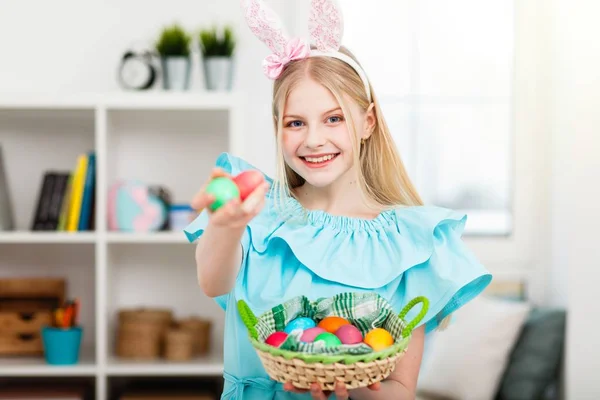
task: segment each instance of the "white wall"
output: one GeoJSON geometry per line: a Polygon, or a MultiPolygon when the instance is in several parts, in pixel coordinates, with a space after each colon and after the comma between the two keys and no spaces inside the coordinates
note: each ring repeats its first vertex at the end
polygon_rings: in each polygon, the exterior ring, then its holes
{"type": "MultiPolygon", "coordinates": [[[[154,43],[162,26],[177,21],[194,32],[215,23],[233,23],[239,34],[235,89],[248,93],[247,125],[248,136],[256,140],[248,140],[251,161],[259,167],[268,169],[274,161],[270,115],[271,82],[262,75],[261,61],[268,53],[268,49],[254,38],[243,23],[238,0],[173,0],[167,1],[121,0],[96,0],[92,1],[58,0],[49,2],[34,0],[1,0],[0,5],[0,48],[2,52],[0,72],[0,92],[102,92],[120,90],[116,78],[117,65],[123,52],[134,42],[154,43]]],[[[197,91],[204,90],[198,55],[194,54],[192,90],[197,91]]],[[[284,0],[272,0],[268,3],[278,12],[283,13],[284,0]]]]}
{"type": "Polygon", "coordinates": [[[600,26],[597,19],[600,14],[600,2],[594,1],[554,0],[554,28],[552,32],[554,47],[552,76],[554,84],[552,118],[553,137],[552,210],[554,229],[552,244],[554,259],[553,272],[557,281],[568,281],[568,296],[569,308],[567,352],[567,399],[582,400],[600,399],[600,381],[597,373],[600,369],[600,351],[597,345],[597,337],[600,330],[600,289],[600,249],[597,230],[600,225],[600,211],[598,205],[598,183],[600,179],[600,138],[598,131],[600,124],[600,50],[596,39],[600,36],[600,26]]]}

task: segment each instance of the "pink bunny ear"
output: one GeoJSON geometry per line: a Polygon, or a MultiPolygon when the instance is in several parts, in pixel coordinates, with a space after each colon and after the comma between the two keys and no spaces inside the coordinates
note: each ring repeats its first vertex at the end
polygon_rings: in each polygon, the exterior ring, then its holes
{"type": "Polygon", "coordinates": [[[309,16],[309,31],[311,38],[311,42],[316,46],[318,50],[325,52],[334,52],[338,51],[341,45],[341,41],[343,36],[343,18],[342,11],[336,0],[311,0],[311,6],[309,16]]]}
{"type": "Polygon", "coordinates": [[[274,52],[277,56],[283,56],[285,52],[287,44],[289,40],[287,35],[284,30],[282,21],[271,8],[270,8],[261,0],[241,0],[241,4],[245,19],[251,31],[274,52]]]}

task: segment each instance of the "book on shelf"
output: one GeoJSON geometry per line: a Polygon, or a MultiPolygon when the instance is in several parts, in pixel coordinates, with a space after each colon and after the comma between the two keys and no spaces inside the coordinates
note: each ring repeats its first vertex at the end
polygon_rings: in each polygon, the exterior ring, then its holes
{"type": "Polygon", "coordinates": [[[69,232],[94,230],[95,226],[96,160],[95,152],[91,151],[87,153],[83,153],[78,156],[73,171],[48,170],[44,173],[40,186],[36,208],[31,228],[34,231],[64,231],[69,232]]]}

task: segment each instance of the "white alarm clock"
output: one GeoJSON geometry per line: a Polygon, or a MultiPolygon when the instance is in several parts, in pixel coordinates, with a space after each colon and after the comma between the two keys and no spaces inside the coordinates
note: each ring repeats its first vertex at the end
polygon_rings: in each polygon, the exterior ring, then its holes
{"type": "Polygon", "coordinates": [[[124,89],[131,90],[145,90],[151,88],[155,82],[157,77],[157,71],[155,66],[154,66],[151,53],[147,51],[137,51],[129,50],[122,56],[118,71],[118,77],[119,83],[124,89]]]}

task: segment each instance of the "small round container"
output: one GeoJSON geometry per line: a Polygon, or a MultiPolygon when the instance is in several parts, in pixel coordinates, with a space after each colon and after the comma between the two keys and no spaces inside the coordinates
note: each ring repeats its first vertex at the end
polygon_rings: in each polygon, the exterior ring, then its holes
{"type": "Polygon", "coordinates": [[[47,363],[54,365],[68,365],[77,364],[79,360],[79,355],[81,342],[83,331],[82,327],[61,328],[45,326],[41,329],[44,351],[44,355],[47,363]]]}
{"type": "Polygon", "coordinates": [[[172,204],[169,208],[169,226],[170,230],[176,231],[180,231],[186,228],[189,223],[192,222],[197,215],[197,212],[188,204],[172,204]]]}

